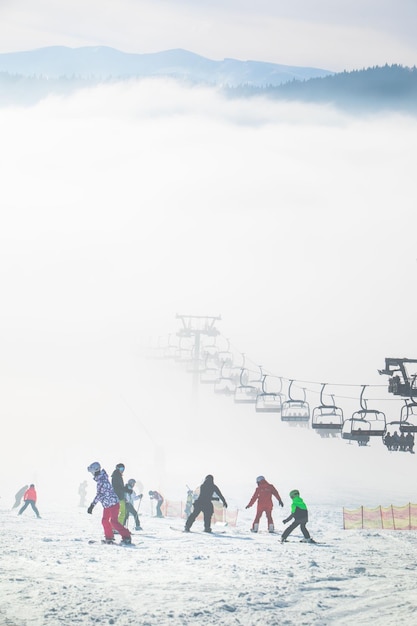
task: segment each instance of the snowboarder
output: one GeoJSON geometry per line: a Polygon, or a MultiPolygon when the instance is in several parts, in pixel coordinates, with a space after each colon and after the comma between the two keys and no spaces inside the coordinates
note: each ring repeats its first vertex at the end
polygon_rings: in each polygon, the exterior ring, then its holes
{"type": "Polygon", "coordinates": [[[84,508],[86,505],[86,500],[85,502],[86,497],[87,487],[87,481],[82,481],[84,482],[80,483],[78,491],[80,498],[79,506],[84,508]]]}
{"type": "Polygon", "coordinates": [[[214,483],[213,475],[207,475],[204,481],[201,485],[199,495],[193,505],[193,511],[186,520],[184,531],[189,532],[192,525],[201,511],[204,517],[204,532],[211,533],[211,520],[214,510],[212,501],[215,494],[223,502],[223,506],[227,509],[227,503],[219,488],[214,483]]]}
{"type": "Polygon", "coordinates": [[[29,488],[25,492],[23,497],[24,501],[24,504],[19,511],[17,515],[21,515],[30,504],[38,519],[40,519],[40,515],[38,510],[36,506],[37,497],[37,493],[34,484],[30,484],[29,488]]]}
{"type": "Polygon", "coordinates": [[[27,484],[21,488],[15,495],[15,503],[14,503],[12,508],[17,508],[20,504],[23,496],[25,492],[28,488],[28,485],[27,484]]]}
{"type": "Polygon", "coordinates": [[[156,517],[160,518],[164,517],[162,513],[161,507],[164,501],[164,499],[160,493],[156,491],[149,491],[149,495],[151,500],[156,500],[156,517]]]}
{"type": "Polygon", "coordinates": [[[97,489],[95,497],[86,511],[91,515],[94,507],[98,502],[102,502],[103,510],[102,522],[106,543],[114,543],[114,529],[121,535],[122,539],[121,543],[127,545],[131,544],[131,533],[123,525],[119,523],[118,518],[120,506],[118,497],[110,482],[106,471],[103,469],[97,461],[89,465],[87,469],[92,475],[97,484],[97,489]]]}
{"type": "Polygon", "coordinates": [[[125,470],[125,465],[122,463],[118,463],[115,469],[112,474],[111,479],[112,486],[119,500],[120,504],[118,519],[119,523],[123,524],[126,516],[125,497],[123,474],[125,470]]]}
{"type": "Polygon", "coordinates": [[[124,488],[125,492],[125,498],[126,514],[124,524],[125,526],[127,522],[130,513],[134,517],[135,523],[135,530],[142,530],[139,519],[138,511],[134,507],[134,500],[142,500],[143,494],[136,495],[134,488],[136,481],[135,479],[129,479],[127,483],[124,488]]]}
{"type": "Polygon", "coordinates": [[[300,495],[299,490],[292,490],[289,494],[292,500],[291,509],[291,515],[284,519],[282,523],[286,524],[292,519],[294,520],[292,524],[285,529],[281,537],[281,542],[285,542],[290,533],[299,525],[304,537],[304,541],[312,543],[316,543],[310,536],[309,532],[306,527],[308,520],[308,510],[306,505],[300,495]]]}
{"type": "Polygon", "coordinates": [[[272,516],[272,510],[273,508],[272,495],[278,500],[280,506],[283,507],[283,502],[275,486],[267,482],[264,476],[261,475],[256,478],[257,487],[248,504],[245,509],[250,508],[258,500],[256,515],[251,530],[253,532],[258,532],[260,519],[263,513],[266,515],[268,523],[268,531],[273,534],[274,530],[274,524],[272,516]]]}

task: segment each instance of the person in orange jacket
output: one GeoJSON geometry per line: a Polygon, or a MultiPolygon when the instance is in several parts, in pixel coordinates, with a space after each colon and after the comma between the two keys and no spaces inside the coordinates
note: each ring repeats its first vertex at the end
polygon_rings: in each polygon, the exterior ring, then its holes
{"type": "Polygon", "coordinates": [[[24,504],[19,511],[17,515],[21,515],[30,504],[35,513],[37,518],[40,519],[40,515],[38,510],[36,506],[37,496],[34,484],[30,484],[29,488],[25,492],[23,497],[24,501],[24,504]]]}
{"type": "Polygon", "coordinates": [[[272,510],[273,508],[272,495],[278,500],[280,507],[284,506],[283,502],[276,488],[265,480],[264,476],[258,476],[256,480],[257,484],[257,487],[249,503],[246,507],[247,510],[249,508],[258,500],[256,515],[251,530],[253,532],[258,532],[260,519],[263,513],[265,513],[268,521],[268,531],[273,534],[274,530],[274,524],[272,516],[272,510]]]}

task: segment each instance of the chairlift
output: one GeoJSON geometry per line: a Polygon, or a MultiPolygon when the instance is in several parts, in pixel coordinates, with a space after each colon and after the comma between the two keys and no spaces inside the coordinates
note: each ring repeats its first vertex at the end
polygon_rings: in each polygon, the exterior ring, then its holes
{"type": "Polygon", "coordinates": [[[210,357],[206,355],[205,363],[205,367],[200,373],[200,382],[203,384],[215,384],[219,377],[220,371],[218,366],[212,364],[210,357]]]}
{"type": "Polygon", "coordinates": [[[291,389],[294,381],[291,379],[288,390],[288,399],[282,403],[281,414],[281,421],[305,424],[309,422],[310,418],[310,408],[308,403],[306,400],[306,395],[305,388],[303,388],[303,399],[294,399],[291,394],[291,389]]]}
{"type": "Polygon", "coordinates": [[[256,403],[256,399],[259,392],[259,388],[257,385],[249,384],[247,380],[248,376],[248,370],[243,367],[241,369],[239,382],[240,384],[236,387],[234,397],[234,403],[244,403],[246,404],[251,403],[256,403]]]}
{"type": "MultiPolygon", "coordinates": [[[[362,437],[364,434],[369,437],[374,436],[384,437],[386,430],[386,418],[383,412],[373,409],[367,409],[366,399],[363,396],[367,385],[363,385],[360,397],[360,403],[361,409],[353,413],[350,423],[350,433],[353,437],[357,436],[362,437]]],[[[343,432],[342,435],[343,439],[349,437],[343,437],[343,432]]]]}
{"type": "Polygon", "coordinates": [[[314,408],[312,414],[312,421],[311,425],[313,429],[341,432],[344,420],[343,415],[343,410],[335,405],[333,396],[331,396],[332,400],[332,404],[326,404],[323,397],[325,388],[327,383],[323,383],[320,394],[320,405],[314,408]]]}
{"type": "Polygon", "coordinates": [[[282,395],[281,391],[282,385],[282,379],[280,379],[281,387],[279,391],[273,392],[267,392],[266,381],[267,375],[264,375],[262,381],[262,391],[257,395],[255,408],[256,412],[260,412],[281,413],[282,405],[282,395]]]}
{"type": "MultiPolygon", "coordinates": [[[[403,433],[413,433],[417,432],[417,401],[416,403],[411,396],[410,399],[405,401],[405,404],[402,406],[400,414],[400,431],[403,433]]],[[[414,375],[412,385],[415,386],[415,380],[416,376],[414,375]]]]}
{"type": "Polygon", "coordinates": [[[215,393],[219,394],[230,395],[234,394],[237,386],[236,379],[230,375],[230,369],[226,362],[223,362],[220,369],[220,376],[215,380],[213,389],[215,393]],[[229,368],[229,376],[228,374],[225,368],[229,368]]]}
{"type": "Polygon", "coordinates": [[[345,419],[343,423],[341,435],[343,439],[350,441],[355,441],[361,446],[366,446],[370,439],[370,423],[366,420],[357,416],[357,417],[352,416],[351,418],[345,419]]]}

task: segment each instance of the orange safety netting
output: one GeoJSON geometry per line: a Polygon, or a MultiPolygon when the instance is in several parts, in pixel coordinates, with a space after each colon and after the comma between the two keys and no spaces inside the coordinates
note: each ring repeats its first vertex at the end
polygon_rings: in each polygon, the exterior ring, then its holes
{"type": "MultiPolygon", "coordinates": [[[[214,524],[220,522],[233,527],[237,525],[238,509],[232,510],[224,508],[222,504],[217,502],[213,502],[214,513],[212,519],[214,524]]],[[[161,508],[164,516],[171,517],[186,518],[185,509],[186,503],[177,501],[171,501],[165,500],[161,508]]],[[[197,521],[203,519],[203,515],[201,514],[197,517],[197,521]]]]}
{"type": "Polygon", "coordinates": [[[379,506],[375,508],[360,507],[354,510],[350,510],[343,508],[343,519],[344,529],[348,530],[355,529],[374,529],[397,530],[417,530],[417,504],[408,503],[407,505],[401,506],[395,506],[391,505],[386,507],[379,506]]]}

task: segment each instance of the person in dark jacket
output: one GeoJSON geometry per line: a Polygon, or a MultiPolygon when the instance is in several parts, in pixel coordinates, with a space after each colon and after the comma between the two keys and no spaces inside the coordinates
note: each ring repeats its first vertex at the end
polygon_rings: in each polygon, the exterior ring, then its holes
{"type": "Polygon", "coordinates": [[[308,510],[306,505],[300,496],[300,492],[297,490],[292,490],[289,494],[292,500],[291,509],[291,515],[284,519],[282,523],[286,524],[292,519],[294,520],[292,524],[285,529],[281,537],[281,542],[285,542],[290,534],[294,530],[295,530],[299,525],[304,537],[304,541],[312,543],[316,543],[310,536],[309,532],[306,527],[308,520],[308,510]]]}
{"type": "Polygon", "coordinates": [[[113,543],[114,539],[114,531],[117,531],[122,537],[121,543],[126,544],[131,544],[131,532],[118,522],[119,508],[119,499],[114,489],[111,484],[106,471],[102,468],[98,462],[94,462],[88,466],[87,470],[92,474],[94,479],[97,484],[97,488],[96,495],[87,510],[88,514],[92,514],[95,505],[99,502],[103,505],[103,509],[102,524],[105,536],[105,542],[109,543],[113,543]]]}
{"type": "Polygon", "coordinates": [[[122,463],[118,463],[115,469],[112,474],[111,479],[111,483],[114,490],[119,500],[120,506],[118,520],[120,524],[124,524],[125,519],[126,515],[125,496],[124,482],[123,477],[123,473],[125,470],[125,465],[122,463]]]}
{"type": "Polygon", "coordinates": [[[272,495],[278,500],[280,506],[283,507],[283,502],[275,486],[267,482],[263,476],[258,476],[256,480],[257,483],[257,487],[248,504],[245,509],[250,508],[256,501],[258,502],[256,515],[252,527],[252,532],[258,532],[260,519],[263,513],[266,515],[268,523],[268,531],[272,534],[274,531],[274,524],[272,516],[272,510],[273,508],[272,495]]]}
{"type": "Polygon", "coordinates": [[[40,519],[40,515],[38,510],[36,506],[37,496],[34,484],[30,484],[29,488],[25,492],[23,497],[24,501],[24,504],[19,511],[17,515],[21,515],[30,504],[38,519],[40,519]]]}
{"type": "Polygon", "coordinates": [[[198,515],[202,512],[204,517],[204,532],[211,533],[211,520],[214,510],[212,500],[215,499],[219,499],[223,502],[223,506],[227,509],[227,503],[223,495],[215,483],[212,475],[207,475],[204,481],[201,485],[199,495],[193,505],[193,510],[187,519],[184,528],[185,532],[189,532],[191,527],[198,515]]]}

